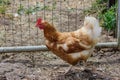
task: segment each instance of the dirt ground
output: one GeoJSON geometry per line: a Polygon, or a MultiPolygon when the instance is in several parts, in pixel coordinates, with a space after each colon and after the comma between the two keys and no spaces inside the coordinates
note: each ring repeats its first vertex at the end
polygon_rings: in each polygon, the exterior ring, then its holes
{"type": "Polygon", "coordinates": [[[87,61],[88,66],[84,68],[82,64],[81,63],[72,68],[67,74],[64,74],[64,72],[68,69],[70,65],[60,59],[56,56],[52,54],[52,53],[48,51],[49,52],[37,52],[19,53],[4,53],[0,55],[0,80],[120,80],[120,53],[120,49],[108,49],[104,48],[106,49],[95,49],[93,56],[89,58],[88,63],[87,61]]]}
{"type": "MultiPolygon", "coordinates": [[[[95,49],[92,57],[90,57],[87,63],[87,67],[84,68],[83,64],[81,63],[72,68],[70,72],[67,73],[69,74],[64,75],[64,73],[68,68],[70,65],[65,62],[51,52],[50,51],[42,52],[31,52],[11,53],[0,53],[0,80],[120,80],[120,49],[106,48],[102,48],[98,49],[95,49]]],[[[37,12],[37,16],[33,14],[28,15],[24,14],[20,16],[15,17],[15,15],[19,6],[20,2],[19,0],[11,0],[11,3],[9,8],[5,16],[0,16],[0,46],[20,46],[35,45],[39,45],[44,44],[44,37],[42,31],[40,31],[36,28],[34,27],[35,25],[36,18],[40,17],[44,18],[45,15],[46,19],[47,20],[54,24],[58,30],[63,31],[71,31],[81,28],[79,27],[83,25],[84,15],[85,17],[83,10],[86,9],[90,8],[93,0],[75,0],[77,1],[71,0],[56,0],[56,7],[54,11],[53,12],[48,10],[44,11],[37,12]],[[72,8],[76,8],[76,5],[78,10],[68,11],[66,11],[66,8],[72,8]],[[61,7],[60,9],[60,1],[62,1],[61,7]],[[52,14],[54,19],[52,21],[52,14]]],[[[103,30],[101,40],[100,42],[107,42],[116,41],[116,40],[113,36],[113,32],[107,33],[107,31],[103,30]]],[[[41,5],[44,5],[42,0],[20,0],[23,5],[23,6],[28,7],[27,1],[28,2],[29,1],[30,6],[32,6],[36,5],[36,1],[41,2],[41,5]]],[[[49,6],[51,10],[51,0],[46,0],[46,5],[50,5],[49,6]]]]}

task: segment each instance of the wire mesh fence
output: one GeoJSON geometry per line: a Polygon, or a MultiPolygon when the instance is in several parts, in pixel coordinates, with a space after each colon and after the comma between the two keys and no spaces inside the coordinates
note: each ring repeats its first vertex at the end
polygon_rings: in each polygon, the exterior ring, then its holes
{"type": "Polygon", "coordinates": [[[90,7],[91,7],[91,2],[94,0],[88,1],[90,0],[75,0],[77,1],[71,0],[3,0],[1,3],[2,7],[5,9],[5,13],[1,14],[0,26],[0,46],[18,46],[35,45],[39,45],[44,44],[44,39],[42,31],[38,30],[35,26],[36,19],[40,17],[46,20],[55,25],[58,30],[63,31],[72,31],[78,29],[81,24],[82,26],[82,22],[84,15],[84,10],[90,7]]]}
{"type": "MultiPolygon", "coordinates": [[[[43,45],[44,43],[44,38],[43,31],[41,31],[37,28],[35,27],[36,19],[40,17],[45,20],[51,23],[52,24],[54,24],[57,29],[62,32],[67,31],[73,31],[79,29],[83,24],[84,17],[87,15],[83,12],[86,10],[90,8],[95,0],[2,0],[2,1],[0,0],[1,1],[0,4],[1,5],[3,10],[1,11],[0,12],[0,45],[1,47],[20,46],[32,46],[43,45]]],[[[112,41],[116,41],[116,38],[115,40],[112,41]]]]}

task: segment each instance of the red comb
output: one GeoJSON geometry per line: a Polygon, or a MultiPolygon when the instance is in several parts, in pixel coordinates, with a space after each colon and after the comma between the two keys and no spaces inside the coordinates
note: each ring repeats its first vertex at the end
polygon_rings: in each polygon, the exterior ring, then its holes
{"type": "Polygon", "coordinates": [[[37,27],[40,23],[41,25],[42,19],[40,17],[39,19],[37,19],[36,25],[37,27]]]}
{"type": "Polygon", "coordinates": [[[42,19],[40,18],[36,21],[40,23],[41,23],[42,19]]]}

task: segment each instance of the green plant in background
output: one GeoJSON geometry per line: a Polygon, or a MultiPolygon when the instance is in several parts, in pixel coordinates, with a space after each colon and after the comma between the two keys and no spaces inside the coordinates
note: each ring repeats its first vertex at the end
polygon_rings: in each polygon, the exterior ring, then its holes
{"type": "Polygon", "coordinates": [[[105,28],[105,29],[110,31],[111,30],[115,30],[116,26],[116,17],[117,11],[116,13],[117,5],[117,4],[109,8],[108,7],[108,1],[110,0],[96,0],[96,2],[91,5],[93,6],[89,9],[84,11],[85,15],[89,15],[93,14],[99,17],[100,21],[100,25],[105,28]]]}
{"type": "Polygon", "coordinates": [[[20,15],[24,14],[24,12],[25,10],[23,5],[21,3],[20,6],[18,8],[17,13],[20,15]]]}
{"type": "Polygon", "coordinates": [[[0,14],[5,14],[5,12],[7,9],[7,7],[10,3],[10,1],[8,0],[0,0],[0,14]]]}
{"type": "Polygon", "coordinates": [[[30,14],[35,13],[34,8],[30,6],[30,7],[25,10],[25,14],[29,15],[30,14]]]}
{"type": "Polygon", "coordinates": [[[42,7],[41,10],[51,10],[50,7],[51,6],[46,6],[46,5],[42,7]]]}
{"type": "Polygon", "coordinates": [[[96,5],[98,4],[98,8],[99,12],[98,15],[103,13],[107,11],[108,7],[108,0],[97,0],[96,5]]]}
{"type": "Polygon", "coordinates": [[[8,0],[0,0],[0,6],[3,5],[9,5],[10,3],[10,1],[8,0]]]}
{"type": "Polygon", "coordinates": [[[108,0],[96,0],[96,3],[99,4],[103,4],[108,2],[108,0]]]}
{"type": "Polygon", "coordinates": [[[6,6],[0,6],[0,14],[5,14],[6,8],[6,6]]]}
{"type": "Polygon", "coordinates": [[[85,15],[93,14],[93,13],[97,15],[99,15],[99,14],[107,9],[107,6],[106,5],[108,0],[95,0],[97,1],[93,3],[91,8],[84,10],[85,15]]]}
{"type": "MultiPolygon", "coordinates": [[[[30,6],[27,8],[25,8],[21,3],[20,6],[18,8],[17,13],[20,15],[25,14],[29,15],[27,14],[33,14],[38,11],[45,10],[52,10],[50,6],[44,6],[39,3],[41,2],[37,2],[35,6],[30,6]]],[[[52,8],[55,8],[55,5],[56,3],[53,4],[54,7],[52,8]]]]}
{"type": "Polygon", "coordinates": [[[104,28],[110,31],[110,30],[114,30],[115,29],[117,25],[116,24],[116,11],[117,5],[113,6],[108,10],[104,13],[99,15],[101,18],[102,23],[103,21],[102,25],[104,28]]]}
{"type": "Polygon", "coordinates": [[[37,2],[35,6],[34,7],[34,11],[36,12],[41,10],[41,6],[40,2],[37,2]]]}
{"type": "Polygon", "coordinates": [[[42,9],[40,9],[40,4],[37,2],[38,3],[34,6],[30,6],[27,8],[25,8],[21,3],[20,6],[18,8],[17,12],[19,15],[28,14],[32,14],[42,9]]]}
{"type": "Polygon", "coordinates": [[[52,9],[56,9],[57,2],[55,1],[57,0],[54,0],[52,5],[52,9]]]}
{"type": "Polygon", "coordinates": [[[41,4],[40,2],[36,2],[36,5],[27,7],[28,8],[24,7],[21,3],[20,6],[18,8],[17,13],[20,15],[25,14],[29,15],[27,14],[35,14],[35,12],[43,10],[51,10],[56,9],[56,4],[57,4],[56,0],[54,0],[52,4],[52,6],[46,5],[41,4]]]}

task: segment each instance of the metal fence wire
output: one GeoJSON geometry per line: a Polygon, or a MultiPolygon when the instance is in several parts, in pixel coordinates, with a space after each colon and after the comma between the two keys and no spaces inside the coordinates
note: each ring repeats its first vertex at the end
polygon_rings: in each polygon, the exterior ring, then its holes
{"type": "MultiPolygon", "coordinates": [[[[73,31],[78,29],[83,25],[83,21],[85,16],[84,11],[90,8],[95,0],[4,0],[0,0],[0,8],[2,8],[2,11],[0,11],[0,48],[0,52],[4,52],[19,51],[29,51],[42,50],[46,50],[48,49],[44,46],[44,36],[42,31],[35,27],[36,19],[40,17],[41,18],[51,23],[52,24],[54,24],[57,29],[62,32],[67,31],[73,31]],[[28,49],[30,50],[27,50],[28,49]]],[[[109,43],[102,43],[97,45],[101,46],[101,44],[106,47],[109,45],[113,47],[118,45],[118,42],[113,42],[109,43]]],[[[119,29],[120,22],[119,24],[120,17],[118,12],[118,37],[119,37],[120,37],[119,33],[120,27],[119,29]]],[[[117,39],[119,40],[120,39],[120,38],[117,39]]],[[[118,10],[119,11],[120,13],[120,10],[118,10]]],[[[120,4],[120,1],[119,2],[120,4]]]]}

